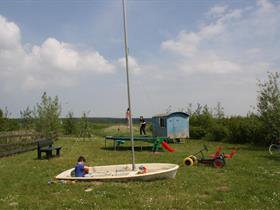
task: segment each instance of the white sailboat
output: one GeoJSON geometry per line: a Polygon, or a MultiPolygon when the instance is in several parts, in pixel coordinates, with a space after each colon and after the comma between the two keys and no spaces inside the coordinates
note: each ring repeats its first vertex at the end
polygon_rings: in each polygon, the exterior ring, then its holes
{"type": "Polygon", "coordinates": [[[103,166],[98,166],[90,167],[88,174],[84,177],[77,177],[73,176],[74,168],[69,169],[59,174],[55,178],[59,180],[63,180],[94,181],[118,181],[141,180],[145,181],[148,180],[153,180],[171,178],[175,178],[177,171],[179,167],[177,164],[163,163],[147,163],[135,164],[134,139],[133,131],[132,112],[131,102],[130,95],[129,70],[128,60],[127,29],[125,0],[122,0],[123,10],[124,36],[126,68],[127,84],[128,102],[128,106],[130,111],[129,120],[130,135],[131,139],[132,157],[132,164],[111,165],[103,166]]]}
{"type": "Polygon", "coordinates": [[[84,177],[78,177],[72,176],[74,168],[67,170],[56,176],[56,179],[61,180],[68,180],[75,181],[73,180],[82,181],[137,181],[135,180],[142,181],[149,181],[154,180],[171,178],[175,178],[177,170],[179,166],[175,164],[161,163],[143,163],[139,164],[135,164],[136,170],[132,170],[131,164],[115,165],[100,166],[90,167],[89,173],[84,177]],[[141,170],[137,170],[143,166],[146,168],[146,173],[141,170]]]}

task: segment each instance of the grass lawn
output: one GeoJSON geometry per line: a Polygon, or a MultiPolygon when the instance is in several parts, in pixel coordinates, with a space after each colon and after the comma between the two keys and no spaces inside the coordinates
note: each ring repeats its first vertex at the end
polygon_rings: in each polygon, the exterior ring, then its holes
{"type": "MultiPolygon", "coordinates": [[[[176,178],[167,180],[160,180],[148,182],[128,182],[124,183],[112,182],[96,182],[60,183],[48,184],[48,181],[61,172],[74,166],[79,155],[85,156],[89,165],[125,164],[131,162],[131,154],[128,142],[119,152],[104,148],[104,139],[100,136],[96,136],[86,141],[77,141],[73,138],[62,137],[55,143],[62,146],[61,157],[48,160],[36,160],[37,155],[36,150],[0,159],[0,209],[280,209],[280,156],[269,156],[267,149],[261,149],[246,145],[237,145],[223,144],[216,142],[208,142],[200,140],[191,140],[183,144],[171,144],[176,149],[176,153],[163,152],[159,154],[150,153],[151,148],[145,147],[143,151],[136,147],[136,162],[158,162],[175,163],[180,165],[176,178]],[[182,165],[182,160],[188,155],[196,152],[202,148],[203,144],[207,144],[209,149],[213,150],[217,145],[238,147],[239,149],[234,159],[227,159],[227,164],[222,170],[202,165],[188,168],[182,165]],[[91,192],[85,192],[86,188],[92,188],[91,192]]],[[[135,145],[148,145],[137,141],[135,145]]],[[[102,127],[110,135],[109,129],[102,127]]]]}

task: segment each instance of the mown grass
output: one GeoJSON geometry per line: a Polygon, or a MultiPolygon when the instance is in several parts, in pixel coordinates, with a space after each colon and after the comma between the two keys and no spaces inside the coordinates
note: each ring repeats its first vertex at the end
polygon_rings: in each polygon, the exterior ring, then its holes
{"type": "MultiPolygon", "coordinates": [[[[112,182],[98,182],[60,183],[48,184],[49,180],[59,173],[74,166],[78,155],[85,155],[88,165],[100,165],[130,163],[131,154],[128,142],[118,151],[104,148],[104,139],[100,136],[95,136],[84,141],[66,137],[60,139],[55,143],[62,146],[61,157],[48,160],[36,160],[36,151],[29,152],[0,159],[0,209],[279,209],[280,203],[280,156],[270,156],[266,150],[246,145],[237,145],[223,144],[216,142],[209,142],[198,140],[191,140],[183,144],[171,144],[176,149],[176,153],[163,152],[158,154],[151,153],[151,148],[145,146],[142,151],[136,147],[136,162],[160,162],[175,163],[180,165],[176,178],[167,180],[160,180],[148,182],[128,182],[124,183],[112,182]],[[227,160],[227,164],[222,170],[202,165],[188,168],[182,165],[182,160],[188,155],[199,151],[204,143],[213,150],[218,145],[239,147],[235,158],[227,160]],[[92,188],[91,192],[85,192],[86,188],[92,188]]],[[[110,131],[104,132],[100,130],[99,135],[111,135],[110,131]]],[[[101,125],[100,129],[107,129],[101,125]]],[[[143,143],[136,142],[136,146],[143,143]]]]}

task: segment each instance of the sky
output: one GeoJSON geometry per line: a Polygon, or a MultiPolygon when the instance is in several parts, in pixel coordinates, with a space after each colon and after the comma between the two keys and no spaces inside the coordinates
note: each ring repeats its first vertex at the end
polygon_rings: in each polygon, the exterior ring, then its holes
{"type": "MultiPolygon", "coordinates": [[[[132,113],[134,117],[149,117],[169,110],[174,111],[185,110],[191,103],[194,110],[197,103],[214,108],[220,102],[226,115],[245,115],[256,107],[258,86],[256,81],[266,81],[268,72],[279,72],[280,56],[280,2],[269,0],[234,0],[127,0],[127,22],[132,113]]],[[[51,97],[58,96],[62,109],[62,117],[70,111],[78,117],[84,112],[93,117],[124,117],[128,106],[125,69],[122,6],[121,0],[92,0],[88,1],[60,0],[47,1],[23,0],[1,0],[0,5],[0,108],[7,108],[12,117],[20,117],[20,111],[29,107],[33,108],[41,99],[44,91],[51,97]]]]}

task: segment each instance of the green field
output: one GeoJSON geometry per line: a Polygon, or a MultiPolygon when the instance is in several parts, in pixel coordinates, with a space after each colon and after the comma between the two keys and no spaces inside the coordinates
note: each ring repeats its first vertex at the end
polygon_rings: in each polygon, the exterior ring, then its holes
{"type": "MultiPolygon", "coordinates": [[[[63,146],[60,157],[49,160],[36,160],[37,155],[36,150],[0,159],[0,209],[279,209],[280,205],[280,156],[270,156],[265,148],[257,148],[247,145],[233,145],[216,142],[208,142],[200,140],[191,140],[183,144],[171,144],[176,149],[176,153],[163,152],[158,154],[153,154],[150,147],[145,147],[141,152],[140,147],[136,147],[136,162],[158,162],[175,163],[181,165],[175,179],[144,182],[127,182],[123,183],[117,182],[94,182],[58,183],[48,184],[48,180],[53,180],[55,175],[74,166],[79,155],[85,155],[88,165],[122,164],[131,162],[131,154],[129,144],[124,145],[121,150],[115,151],[108,149],[104,149],[104,139],[101,134],[115,135],[112,129],[100,125],[98,135],[84,141],[66,137],[60,138],[55,144],[63,146]],[[228,159],[227,164],[222,170],[202,165],[188,168],[181,164],[184,157],[199,150],[205,143],[212,151],[217,145],[238,147],[239,149],[234,159],[228,159]],[[89,188],[93,189],[89,192],[85,192],[89,188]]],[[[136,141],[136,146],[149,144],[136,141]]]]}

